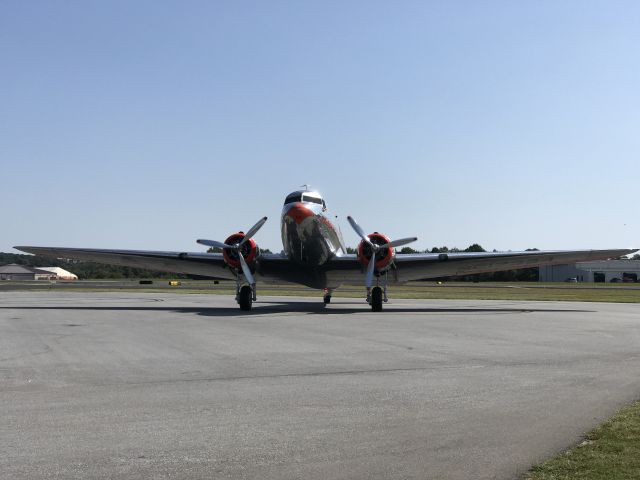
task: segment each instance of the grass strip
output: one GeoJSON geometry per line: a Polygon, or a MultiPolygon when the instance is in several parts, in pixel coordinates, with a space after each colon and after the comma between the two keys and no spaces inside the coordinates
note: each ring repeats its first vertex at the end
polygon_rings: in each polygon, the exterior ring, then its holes
{"type": "Polygon", "coordinates": [[[613,417],[587,434],[585,441],[579,445],[537,466],[533,467],[526,478],[530,480],[617,480],[640,479],[640,401],[622,409],[613,417]]]}

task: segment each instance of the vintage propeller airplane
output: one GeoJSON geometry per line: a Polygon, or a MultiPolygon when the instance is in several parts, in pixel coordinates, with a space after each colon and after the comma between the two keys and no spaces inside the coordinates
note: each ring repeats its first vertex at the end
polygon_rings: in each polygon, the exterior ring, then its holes
{"type": "Polygon", "coordinates": [[[356,254],[347,254],[340,231],[328,215],[325,201],[319,193],[304,188],[286,196],[281,216],[281,233],[284,250],[281,254],[262,253],[253,238],[266,221],[265,216],[245,233],[241,231],[231,235],[223,242],[201,239],[196,241],[202,245],[222,249],[222,253],[123,250],[21,246],[13,247],[27,253],[210,277],[214,279],[230,279],[236,281],[236,300],[242,310],[250,310],[256,298],[256,282],[292,282],[323,290],[325,304],[330,302],[333,291],[341,285],[363,282],[366,288],[366,300],[374,311],[380,311],[387,300],[387,284],[416,280],[514,269],[543,265],[615,258],[634,252],[635,249],[564,251],[540,251],[477,253],[434,253],[396,254],[395,248],[416,241],[417,236],[393,240],[378,232],[367,235],[351,216],[347,217],[351,226],[361,239],[356,254]]]}

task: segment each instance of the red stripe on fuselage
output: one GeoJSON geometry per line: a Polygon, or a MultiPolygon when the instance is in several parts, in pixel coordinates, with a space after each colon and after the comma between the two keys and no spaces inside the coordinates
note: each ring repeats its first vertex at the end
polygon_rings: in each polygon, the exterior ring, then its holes
{"type": "Polygon", "coordinates": [[[287,211],[287,215],[294,220],[294,222],[298,225],[304,220],[309,217],[315,215],[314,212],[307,208],[301,203],[296,203],[291,206],[287,211]]]}

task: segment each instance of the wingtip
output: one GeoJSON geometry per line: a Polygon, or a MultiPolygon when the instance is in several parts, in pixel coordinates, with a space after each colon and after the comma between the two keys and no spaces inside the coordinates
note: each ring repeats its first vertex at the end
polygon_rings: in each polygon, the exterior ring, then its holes
{"type": "Polygon", "coordinates": [[[33,249],[37,249],[37,247],[29,246],[25,246],[19,245],[21,246],[14,246],[13,249],[14,249],[21,252],[30,254],[34,255],[36,250],[33,249]]]}

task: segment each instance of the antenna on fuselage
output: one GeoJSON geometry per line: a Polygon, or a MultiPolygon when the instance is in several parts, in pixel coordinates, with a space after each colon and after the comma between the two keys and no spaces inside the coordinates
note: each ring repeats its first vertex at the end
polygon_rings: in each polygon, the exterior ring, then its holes
{"type": "Polygon", "coordinates": [[[309,191],[309,189],[310,185],[306,184],[301,185],[300,187],[305,189],[305,191],[309,191]]]}

